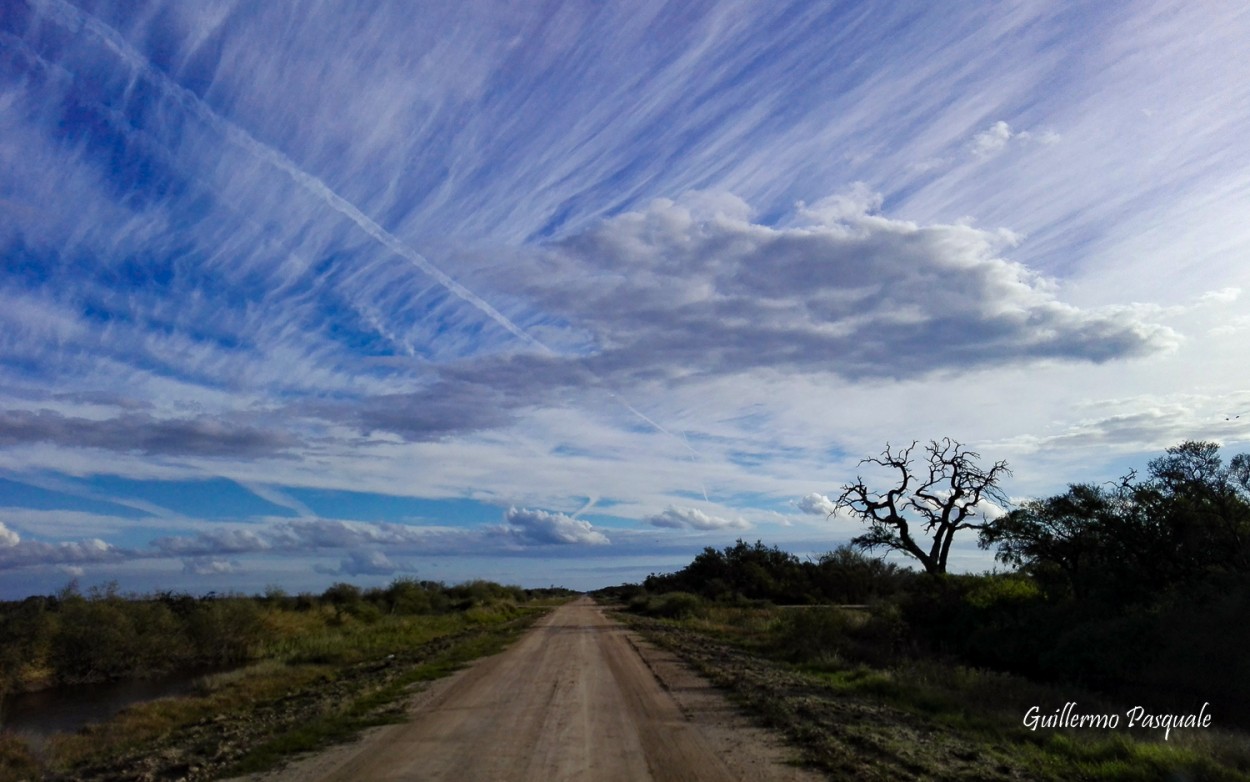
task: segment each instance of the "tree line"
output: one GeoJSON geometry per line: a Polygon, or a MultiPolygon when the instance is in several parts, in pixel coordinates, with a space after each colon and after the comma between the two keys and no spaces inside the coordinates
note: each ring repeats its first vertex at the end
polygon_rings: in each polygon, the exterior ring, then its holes
{"type": "Polygon", "coordinates": [[[271,629],[283,613],[322,613],[330,623],[376,622],[387,616],[429,615],[468,611],[479,605],[523,602],[542,597],[573,594],[561,589],[534,590],[479,580],[455,585],[398,577],[386,587],[364,589],[348,583],[336,583],[319,594],[306,593],[291,595],[275,586],[258,596],[208,594],[201,596],[169,591],[143,595],[122,595],[115,584],[92,588],[84,594],[74,581],[56,594],[0,603],[0,696],[7,690],[157,675],[179,670],[224,667],[256,658],[272,634],[271,629]]]}
{"type": "Polygon", "coordinates": [[[875,489],[859,478],[845,486],[836,507],[869,526],[852,544],[808,562],[760,542],[704,550],[685,568],[618,589],[640,610],[656,613],[690,611],[697,601],[767,600],[776,603],[873,603],[872,632],[889,643],[891,655],[942,655],[971,664],[1084,687],[1178,710],[1209,701],[1220,706],[1223,721],[1250,722],[1250,558],[1250,454],[1236,455],[1225,464],[1216,443],[1185,441],[1149,462],[1143,476],[1133,472],[1110,484],[1073,483],[1063,493],[1010,506],[998,487],[1007,465],[979,466],[979,455],[950,440],[886,451],[871,461],[895,480],[875,489]],[[975,575],[949,574],[946,567],[953,537],[966,529],[1009,570],[975,575]],[[902,552],[921,566],[914,570],[866,556],[879,549],[902,552]]]}

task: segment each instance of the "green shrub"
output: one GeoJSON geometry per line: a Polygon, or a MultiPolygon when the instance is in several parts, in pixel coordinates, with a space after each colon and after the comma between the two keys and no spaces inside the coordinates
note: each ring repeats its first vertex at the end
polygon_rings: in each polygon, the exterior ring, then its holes
{"type": "Polygon", "coordinates": [[[805,662],[815,661],[832,655],[846,645],[848,631],[850,627],[850,618],[845,610],[832,607],[814,607],[810,608],[795,608],[782,610],[775,636],[778,651],[792,661],[805,662]]]}
{"type": "Polygon", "coordinates": [[[682,619],[703,616],[706,612],[706,605],[702,597],[694,594],[682,592],[672,592],[661,595],[656,595],[647,597],[640,613],[661,618],[682,619]]]}
{"type": "Polygon", "coordinates": [[[263,640],[264,623],[262,612],[256,602],[247,598],[235,597],[200,601],[195,611],[189,618],[189,634],[196,650],[197,663],[217,665],[239,662],[250,658],[263,640]]]}

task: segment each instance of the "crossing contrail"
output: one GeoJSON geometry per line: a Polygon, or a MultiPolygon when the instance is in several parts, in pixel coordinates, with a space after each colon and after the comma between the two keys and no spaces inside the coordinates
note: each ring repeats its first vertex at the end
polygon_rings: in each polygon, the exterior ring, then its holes
{"type": "Polygon", "coordinates": [[[33,7],[45,17],[73,31],[86,30],[100,40],[122,60],[157,84],[166,95],[220,133],[230,142],[288,175],[297,185],[349,220],[393,253],[408,261],[451,293],[477,309],[517,338],[549,355],[555,352],[521,328],[487,302],[374,221],[318,178],[306,172],[287,156],[266,144],[218,113],[198,96],[180,85],[153,65],[109,26],[63,0],[31,0],[33,7]]]}
{"type": "MultiPolygon", "coordinates": [[[[217,112],[195,93],[183,87],[149,62],[143,54],[134,48],[113,28],[65,0],[28,0],[33,9],[45,18],[75,33],[85,31],[94,36],[136,72],[145,76],[182,107],[218,132],[230,143],[286,174],[302,189],[350,221],[394,254],[406,260],[452,294],[478,310],[518,339],[549,356],[558,356],[556,352],[515,323],[485,300],[446,273],[334,191],[324,181],[300,168],[297,163],[217,112]]],[[[679,437],[640,411],[588,367],[580,366],[619,403],[654,429],[680,442],[696,461],[702,455],[689,444],[684,435],[679,437]]]]}

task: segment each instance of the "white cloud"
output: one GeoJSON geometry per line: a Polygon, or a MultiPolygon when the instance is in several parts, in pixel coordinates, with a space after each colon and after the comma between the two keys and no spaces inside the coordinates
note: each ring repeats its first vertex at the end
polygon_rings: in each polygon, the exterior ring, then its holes
{"type": "Polygon", "coordinates": [[[991,157],[1001,152],[1011,143],[1034,143],[1049,145],[1058,143],[1061,139],[1059,134],[1051,130],[1046,130],[1036,133],[1028,131],[1013,131],[1006,121],[997,121],[987,129],[975,135],[972,140],[970,146],[974,155],[982,158],[991,157]]]}
{"type": "Polygon", "coordinates": [[[1242,290],[1237,287],[1227,287],[1217,290],[1209,291],[1203,294],[1199,298],[1199,303],[1204,304],[1219,305],[1230,304],[1238,300],[1241,296],[1242,290]]]}
{"type": "Polygon", "coordinates": [[[812,492],[801,498],[797,504],[799,509],[807,514],[828,517],[836,512],[837,508],[836,503],[826,496],[820,493],[812,492]]]}
{"type": "MultiPolygon", "coordinates": [[[[1046,360],[1095,362],[1149,355],[1175,344],[1174,333],[1128,309],[1082,310],[1058,300],[1054,283],[998,254],[1010,235],[961,225],[923,226],[870,213],[874,201],[860,190],[804,210],[805,217],[829,221],[793,228],[776,228],[723,217],[709,218],[684,202],[654,201],[645,211],[622,214],[551,248],[539,270],[520,267],[517,280],[534,297],[594,332],[599,352],[581,361],[607,378],[645,375],[673,379],[694,375],[736,374],[759,367],[790,373],[833,372],[849,378],[922,376],[934,372],[1046,360]],[[565,282],[557,289],[540,284],[553,274],[565,282]]],[[[550,359],[537,360],[531,375],[548,383],[562,376],[550,359]]]]}
{"type": "Polygon", "coordinates": [[[17,540],[11,545],[0,547],[0,567],[15,568],[38,565],[74,565],[116,561],[128,558],[126,552],[111,545],[100,539],[87,539],[78,541],[51,543],[28,540],[17,540]]]}
{"type": "Polygon", "coordinates": [[[750,527],[749,523],[740,518],[728,519],[708,514],[698,509],[669,507],[661,513],[648,517],[645,521],[654,527],[702,530],[746,529],[750,527]]]}
{"type": "Polygon", "coordinates": [[[4,523],[0,521],[0,548],[9,548],[17,546],[20,542],[20,536],[15,531],[8,529],[4,523]]]}
{"type": "Polygon", "coordinates": [[[383,552],[376,550],[354,550],[340,563],[340,572],[350,575],[390,575],[402,569],[390,560],[383,552]]]}
{"type": "Polygon", "coordinates": [[[606,535],[594,529],[589,522],[572,518],[566,514],[512,507],[505,514],[505,531],[528,543],[543,544],[573,544],[602,545],[610,543],[606,535]]]}
{"type": "Polygon", "coordinates": [[[972,152],[979,156],[989,156],[1002,150],[1012,138],[1013,134],[1008,123],[999,120],[988,129],[977,134],[972,141],[972,152]]]}

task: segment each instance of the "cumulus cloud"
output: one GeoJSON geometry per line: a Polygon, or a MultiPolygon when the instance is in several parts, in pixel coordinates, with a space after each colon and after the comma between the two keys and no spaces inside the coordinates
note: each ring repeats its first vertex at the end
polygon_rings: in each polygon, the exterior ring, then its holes
{"type": "Polygon", "coordinates": [[[683,528],[701,530],[745,529],[750,526],[744,519],[728,519],[710,515],[698,509],[669,507],[664,512],[649,517],[644,521],[653,526],[667,528],[683,528]]]}
{"type": "Polygon", "coordinates": [[[797,506],[803,512],[810,515],[816,515],[827,517],[834,513],[837,510],[836,505],[829,497],[819,493],[814,492],[806,495],[798,501],[797,506]]]}
{"type": "Polygon", "coordinates": [[[356,576],[363,575],[391,575],[402,569],[387,557],[385,553],[375,550],[353,550],[340,562],[339,571],[344,574],[356,576]]]}
{"type": "Polygon", "coordinates": [[[1173,333],[1126,310],[1084,310],[1057,300],[1053,283],[1000,255],[1010,237],[964,225],[919,225],[874,214],[874,197],[861,188],[828,202],[802,208],[806,224],[777,228],[700,210],[699,205],[658,199],[645,210],[620,215],[550,247],[541,275],[529,272],[529,292],[595,333],[599,352],[585,361],[603,375],[674,378],[693,374],[730,374],[763,367],[786,372],[833,372],[848,378],[922,376],[934,372],[1047,360],[1100,362],[1149,354],[1171,346],[1173,333]],[[567,282],[558,289],[537,286],[534,281],[555,276],[567,282]]]}
{"type": "Polygon", "coordinates": [[[8,529],[4,523],[0,521],[0,549],[15,547],[20,543],[20,536],[15,531],[8,529]]]}
{"type": "Polygon", "coordinates": [[[113,546],[100,539],[87,539],[87,540],[52,543],[28,540],[18,540],[11,545],[0,547],[0,568],[15,568],[36,565],[76,565],[116,561],[127,558],[128,552],[113,546]]]}
{"type": "Polygon", "coordinates": [[[563,513],[552,513],[547,511],[510,507],[505,514],[505,530],[526,542],[541,544],[574,544],[601,545],[610,543],[609,539],[602,533],[594,529],[589,522],[573,518],[563,513]]]}
{"type": "Polygon", "coordinates": [[[1175,346],[1177,336],[1140,309],[1083,309],[1060,301],[1053,282],[1004,256],[1020,239],[1009,232],[980,230],[969,225],[921,225],[880,215],[882,196],[863,185],[797,208],[793,224],[776,226],[752,223],[750,206],[732,195],[692,192],[678,200],[657,199],[644,210],[624,213],[519,257],[507,269],[491,269],[515,292],[590,336],[577,351],[508,351],[438,365],[435,377],[412,391],[292,407],[294,413],[422,443],[509,426],[526,410],[550,406],[556,393],[603,385],[628,393],[636,384],[737,376],[762,369],[785,375],[833,373],[851,381],[880,378],[914,379],[940,373],[1050,361],[1098,363],[1149,355],[1175,346]]]}

